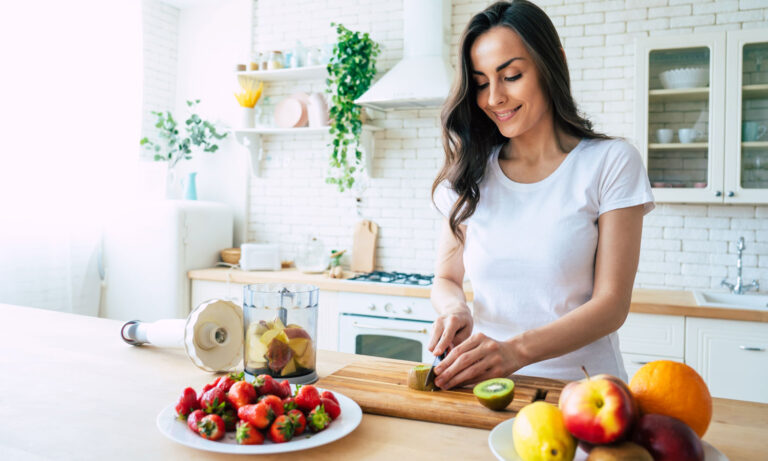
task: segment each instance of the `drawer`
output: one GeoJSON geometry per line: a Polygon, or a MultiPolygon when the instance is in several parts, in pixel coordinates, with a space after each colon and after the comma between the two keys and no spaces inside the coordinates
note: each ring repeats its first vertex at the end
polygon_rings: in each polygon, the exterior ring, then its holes
{"type": "Polygon", "coordinates": [[[680,316],[660,315],[652,314],[630,313],[624,324],[618,331],[621,353],[664,356],[684,358],[685,317],[680,316]]]}
{"type": "Polygon", "coordinates": [[[645,355],[639,354],[622,353],[622,357],[624,362],[625,368],[627,372],[628,380],[631,380],[636,371],[644,365],[652,361],[659,360],[670,360],[680,362],[684,362],[684,358],[682,357],[645,355]]]}
{"type": "Polygon", "coordinates": [[[735,321],[697,318],[686,318],[686,350],[685,361],[703,377],[714,397],[761,402],[768,404],[768,323],[735,321]]]}

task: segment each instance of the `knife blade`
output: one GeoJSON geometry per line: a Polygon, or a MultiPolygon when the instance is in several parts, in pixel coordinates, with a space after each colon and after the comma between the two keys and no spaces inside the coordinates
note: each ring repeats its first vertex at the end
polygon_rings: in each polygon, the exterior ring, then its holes
{"type": "Polygon", "coordinates": [[[432,365],[429,370],[429,371],[425,379],[424,385],[425,389],[429,387],[429,383],[434,381],[435,376],[434,369],[447,355],[447,349],[440,355],[435,357],[432,365]]]}

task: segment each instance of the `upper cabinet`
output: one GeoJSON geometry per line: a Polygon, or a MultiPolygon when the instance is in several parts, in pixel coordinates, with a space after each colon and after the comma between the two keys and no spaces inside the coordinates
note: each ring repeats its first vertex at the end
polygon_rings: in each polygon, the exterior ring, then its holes
{"type": "Polygon", "coordinates": [[[675,37],[663,36],[639,40],[637,47],[636,141],[646,164],[656,200],[662,202],[719,203],[768,203],[768,137],[765,126],[768,122],[768,31],[753,30],[675,37]]]}

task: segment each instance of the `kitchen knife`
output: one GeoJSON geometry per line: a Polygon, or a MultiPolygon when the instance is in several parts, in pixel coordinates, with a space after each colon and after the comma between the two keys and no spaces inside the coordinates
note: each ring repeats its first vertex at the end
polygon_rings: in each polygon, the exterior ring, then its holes
{"type": "Polygon", "coordinates": [[[429,370],[429,371],[425,380],[424,387],[427,388],[430,382],[434,380],[435,376],[434,369],[446,356],[448,352],[446,349],[441,355],[435,357],[432,365],[429,370]]]}

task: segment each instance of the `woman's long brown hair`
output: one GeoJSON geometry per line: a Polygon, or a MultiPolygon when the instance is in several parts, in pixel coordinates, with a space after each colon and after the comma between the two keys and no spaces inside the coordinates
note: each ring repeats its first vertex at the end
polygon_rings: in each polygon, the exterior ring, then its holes
{"type": "Polygon", "coordinates": [[[480,198],[479,184],[484,175],[488,159],[495,147],[506,142],[508,138],[502,135],[495,124],[476,104],[476,89],[472,79],[471,48],[477,38],[495,26],[508,27],[519,35],[531,56],[539,74],[540,83],[551,105],[556,131],[581,138],[610,138],[593,130],[591,122],[579,114],[571,92],[569,72],[557,31],[546,13],[528,0],[497,1],[471,18],[462,36],[459,47],[459,76],[443,108],[441,116],[445,161],[432,186],[433,203],[435,190],[445,180],[459,197],[450,212],[449,223],[452,232],[463,245],[465,239],[458,226],[473,214],[480,198]]]}

